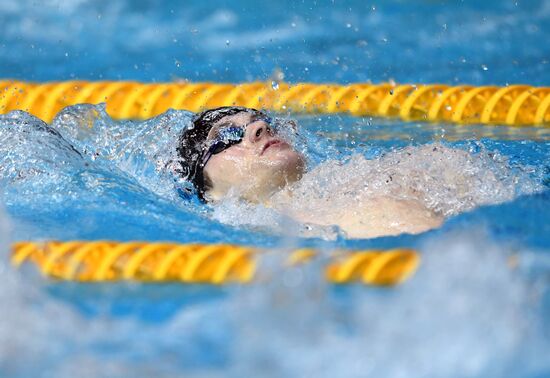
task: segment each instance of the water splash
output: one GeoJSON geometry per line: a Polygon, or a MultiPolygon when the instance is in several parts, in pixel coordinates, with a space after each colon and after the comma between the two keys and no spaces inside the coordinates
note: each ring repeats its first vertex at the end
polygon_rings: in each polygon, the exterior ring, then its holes
{"type": "Polygon", "coordinates": [[[98,159],[128,174],[149,190],[161,196],[175,201],[177,196],[174,187],[175,176],[171,164],[177,159],[175,150],[179,135],[183,129],[189,125],[193,114],[185,111],[176,111],[170,110],[157,117],[141,122],[122,121],[116,122],[106,113],[104,104],[98,105],[83,104],[69,107],[60,112],[52,122],[52,126],[69,139],[74,146],[92,159],[98,159]]]}
{"type": "Polygon", "coordinates": [[[481,205],[508,201],[519,195],[533,193],[542,190],[542,186],[537,178],[531,176],[529,170],[510,166],[506,157],[494,152],[482,150],[476,153],[450,147],[440,143],[419,146],[412,146],[388,152],[375,159],[367,159],[361,155],[354,155],[344,164],[338,161],[330,160],[316,167],[292,188],[296,204],[307,209],[315,207],[320,202],[333,201],[335,207],[346,207],[358,200],[384,195],[400,198],[419,200],[429,208],[446,216],[454,215],[481,205]]]}
{"type": "MultiPolygon", "coordinates": [[[[117,123],[105,114],[102,106],[80,105],[73,108],[68,108],[59,115],[51,126],[24,112],[15,112],[0,116],[0,180],[2,187],[0,198],[6,205],[16,225],[14,230],[17,239],[56,238],[66,239],[83,238],[106,238],[122,240],[141,238],[152,240],[195,240],[197,230],[206,228],[209,221],[202,215],[203,209],[193,202],[183,201],[176,192],[176,182],[168,164],[174,153],[177,128],[185,126],[190,113],[184,112],[168,112],[158,118],[142,123],[117,123]],[[132,127],[134,132],[123,137],[124,131],[132,127]],[[168,142],[174,148],[165,148],[168,142]]],[[[210,229],[211,233],[204,237],[205,241],[220,238],[226,233],[222,225],[210,229]]]]}

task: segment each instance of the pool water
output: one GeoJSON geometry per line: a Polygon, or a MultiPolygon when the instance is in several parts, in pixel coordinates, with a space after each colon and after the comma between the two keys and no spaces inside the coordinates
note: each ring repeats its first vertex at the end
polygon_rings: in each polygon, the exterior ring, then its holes
{"type": "MultiPolygon", "coordinates": [[[[299,225],[269,209],[231,200],[212,207],[179,197],[169,166],[178,133],[189,124],[191,113],[173,110],[147,121],[112,121],[101,105],[80,105],[63,110],[49,126],[23,111],[0,116],[0,245],[5,252],[1,262],[0,375],[14,377],[215,376],[428,377],[543,377],[550,374],[550,282],[550,190],[550,134],[543,128],[412,123],[342,115],[318,116],[278,115],[299,120],[300,130],[294,143],[307,156],[309,172],[298,188],[300,206],[312,206],[318,198],[329,198],[339,206],[347,206],[355,194],[375,189],[390,194],[410,185],[422,189],[424,202],[449,217],[441,228],[423,234],[352,240],[336,228],[299,225]],[[271,250],[260,261],[261,283],[244,287],[130,283],[91,285],[46,281],[30,266],[16,272],[7,264],[10,241],[43,239],[166,240],[180,242],[225,242],[258,246],[271,250]],[[423,261],[414,277],[399,287],[330,286],[322,280],[320,264],[282,269],[285,253],[296,246],[312,246],[322,249],[416,247],[423,261]],[[396,179],[387,184],[384,174],[396,179]]],[[[375,2],[280,2],[272,5],[249,1],[190,4],[123,1],[115,4],[82,1],[8,2],[1,3],[0,76],[29,80],[100,79],[156,81],[240,81],[282,79],[290,81],[339,82],[378,81],[548,85],[548,52],[541,43],[550,36],[550,3],[543,1],[476,2],[388,1],[375,2]]]]}

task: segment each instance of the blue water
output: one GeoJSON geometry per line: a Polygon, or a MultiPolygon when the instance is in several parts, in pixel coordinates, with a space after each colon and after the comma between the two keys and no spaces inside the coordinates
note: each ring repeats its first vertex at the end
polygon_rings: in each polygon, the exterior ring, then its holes
{"type": "MultiPolygon", "coordinates": [[[[166,240],[182,242],[229,242],[270,248],[259,269],[266,282],[248,287],[221,287],[128,284],[86,285],[46,281],[29,266],[17,273],[7,265],[7,251],[0,265],[3,284],[0,290],[0,376],[19,377],[203,376],[482,377],[542,377],[550,375],[550,286],[548,280],[550,269],[550,133],[543,129],[426,124],[342,116],[280,116],[297,118],[302,133],[298,146],[308,157],[309,170],[326,169],[309,179],[364,177],[375,181],[377,174],[395,169],[403,183],[423,182],[430,198],[449,215],[442,228],[418,235],[352,240],[332,229],[316,229],[309,235],[288,233],[284,221],[265,209],[229,203],[209,208],[177,197],[172,176],[158,166],[169,159],[175,135],[190,122],[191,113],[174,110],[146,122],[114,122],[99,108],[83,105],[64,110],[50,126],[23,112],[0,115],[0,247],[6,252],[11,241],[33,239],[63,239],[166,240]],[[282,270],[285,249],[303,245],[324,248],[386,248],[409,245],[422,253],[422,265],[414,278],[398,288],[334,287],[323,282],[318,265],[282,270]],[[418,176],[414,166],[436,169],[436,175],[418,176]],[[396,161],[406,150],[411,153],[410,163],[396,161]],[[465,181],[439,180],[449,172],[465,181]],[[440,156],[452,157],[444,166],[436,165],[440,156]],[[343,168],[330,168],[333,161],[344,162],[343,168]],[[429,152],[435,146],[444,154],[429,152]]],[[[549,85],[550,1],[439,2],[390,0],[377,2],[207,2],[183,5],[178,2],[121,1],[115,4],[88,1],[8,2],[0,3],[0,77],[39,81],[68,79],[167,81],[178,80],[239,82],[283,77],[288,81],[338,82],[379,81],[549,85]]]]}
{"type": "Polygon", "coordinates": [[[526,83],[536,85],[548,85],[549,56],[545,41],[550,31],[550,8],[545,0],[465,1],[307,1],[260,2],[247,0],[238,2],[222,0],[182,5],[179,1],[164,1],[161,6],[154,1],[121,1],[114,4],[89,1],[13,1],[1,2],[0,13],[2,36],[0,43],[0,70],[2,76],[37,81],[70,79],[132,79],[146,81],[169,81],[177,78],[195,81],[224,81],[236,82],[268,79],[275,69],[281,70],[289,81],[334,81],[342,83],[364,81],[430,82],[486,84],[526,83]]]}

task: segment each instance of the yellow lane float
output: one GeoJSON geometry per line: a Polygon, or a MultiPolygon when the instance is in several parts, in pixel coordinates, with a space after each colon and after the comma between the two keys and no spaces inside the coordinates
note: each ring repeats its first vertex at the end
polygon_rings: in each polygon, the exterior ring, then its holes
{"type": "Polygon", "coordinates": [[[235,105],[264,109],[282,113],[305,114],[347,113],[356,116],[394,117],[409,121],[436,121],[466,124],[470,123],[518,126],[550,126],[550,87],[535,87],[527,85],[485,86],[430,84],[357,83],[348,85],[301,83],[297,84],[262,82],[236,84],[176,82],[172,83],[147,83],[116,81],[89,82],[85,81],[74,81],[37,83],[8,80],[0,80],[0,113],[6,113],[12,110],[25,110],[49,123],[63,107],[80,103],[106,103],[108,112],[114,119],[144,119],[158,115],[169,109],[183,109],[195,112],[212,107],[235,105]]]}
{"type": "MultiPolygon", "coordinates": [[[[218,284],[233,283],[249,283],[256,277],[257,260],[262,252],[258,249],[244,246],[224,244],[189,244],[99,241],[50,241],[46,242],[18,242],[13,245],[11,259],[12,264],[17,267],[27,262],[35,264],[45,276],[60,280],[87,282],[108,282],[126,280],[149,282],[170,282],[218,284]]],[[[340,284],[349,283],[362,283],[368,285],[395,285],[408,279],[417,269],[420,257],[413,249],[394,249],[390,250],[341,251],[332,254],[324,269],[324,276],[327,281],[340,284]]],[[[319,253],[312,249],[300,249],[289,253],[286,263],[290,266],[297,266],[321,257],[319,253]]]]}

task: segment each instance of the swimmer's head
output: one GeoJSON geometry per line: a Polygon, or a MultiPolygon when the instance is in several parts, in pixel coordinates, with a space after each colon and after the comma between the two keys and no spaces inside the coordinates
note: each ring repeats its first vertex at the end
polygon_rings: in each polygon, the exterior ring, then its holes
{"type": "Polygon", "coordinates": [[[192,127],[183,132],[177,149],[182,161],[183,175],[192,182],[201,200],[219,200],[231,192],[249,201],[260,201],[287,184],[298,180],[303,173],[305,165],[303,156],[294,150],[290,144],[277,134],[271,118],[265,112],[243,107],[223,107],[204,111],[194,117],[192,127]]]}

